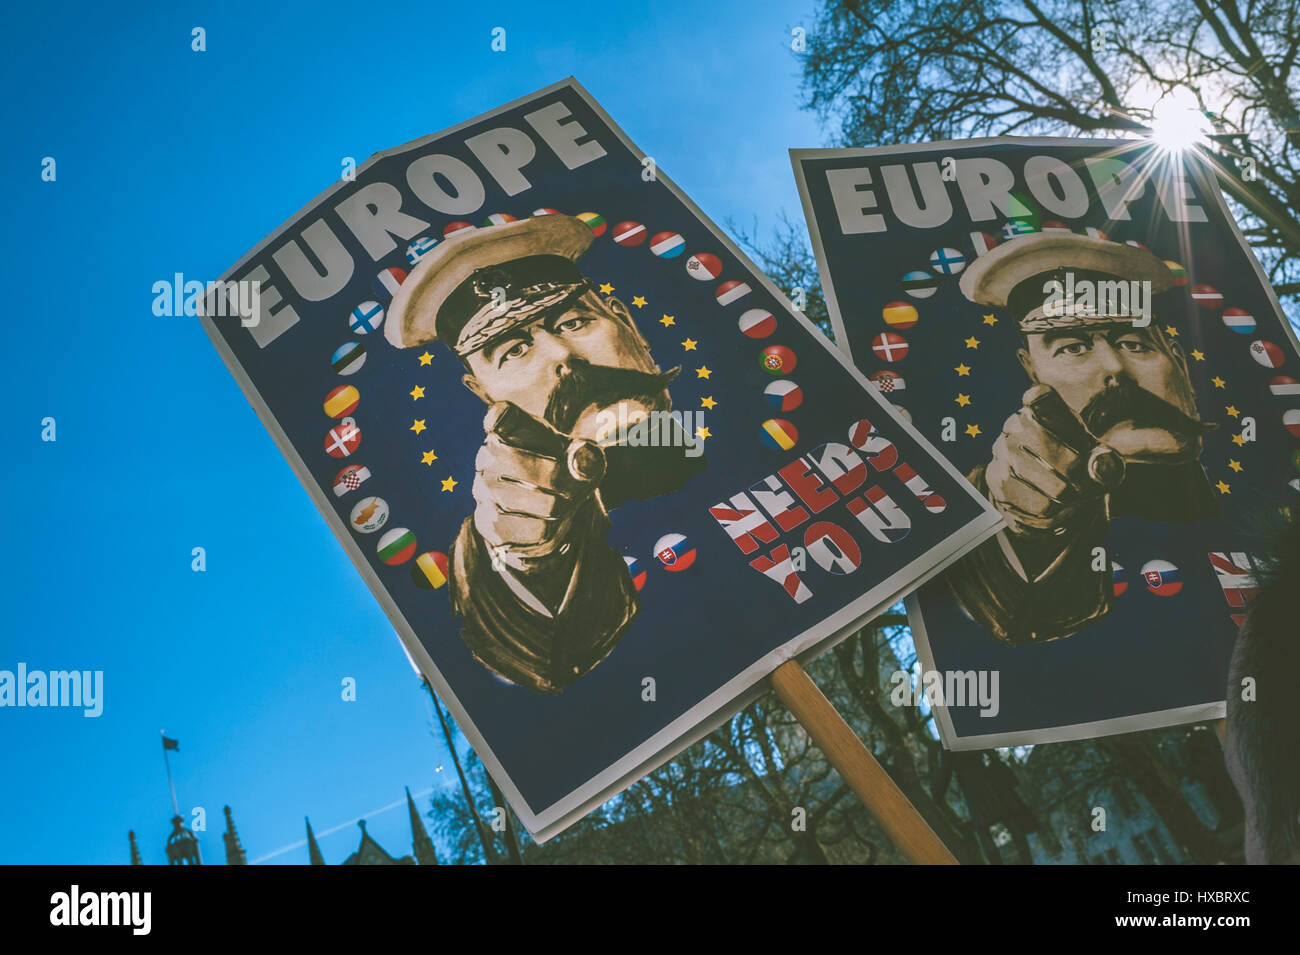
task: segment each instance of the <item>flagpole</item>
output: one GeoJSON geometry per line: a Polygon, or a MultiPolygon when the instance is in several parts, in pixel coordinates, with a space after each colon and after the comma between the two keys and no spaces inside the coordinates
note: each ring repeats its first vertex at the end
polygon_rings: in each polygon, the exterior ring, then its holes
{"type": "Polygon", "coordinates": [[[165,740],[165,731],[160,730],[160,734],[164,739],[163,746],[164,760],[169,787],[174,813],[174,815],[179,816],[178,802],[170,769],[165,740]]]}

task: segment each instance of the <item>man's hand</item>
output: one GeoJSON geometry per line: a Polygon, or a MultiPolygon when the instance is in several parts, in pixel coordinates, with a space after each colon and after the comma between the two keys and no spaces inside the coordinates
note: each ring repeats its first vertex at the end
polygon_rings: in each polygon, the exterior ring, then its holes
{"type": "Polygon", "coordinates": [[[1006,519],[1014,534],[1041,532],[1062,534],[1081,509],[1098,505],[1107,487],[1122,475],[1122,463],[1112,450],[1098,446],[1083,424],[1053,390],[1039,385],[1025,393],[1025,407],[1008,418],[993,448],[993,457],[984,474],[992,501],[1006,519]]]}
{"type": "Polygon", "coordinates": [[[474,516],[475,528],[495,554],[525,558],[543,557],[557,551],[569,538],[570,529],[603,475],[604,458],[599,449],[587,442],[573,441],[509,402],[499,402],[490,408],[483,424],[488,435],[476,458],[476,476],[471,490],[477,504],[474,516]]]}

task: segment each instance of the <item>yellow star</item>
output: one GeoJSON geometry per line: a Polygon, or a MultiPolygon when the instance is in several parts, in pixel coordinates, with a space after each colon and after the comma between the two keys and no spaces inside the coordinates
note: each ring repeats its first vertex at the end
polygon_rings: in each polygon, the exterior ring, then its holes
{"type": "Polygon", "coordinates": [[[1204,361],[1205,359],[1204,353],[1203,353],[1196,349],[1192,349],[1191,355],[1195,361],[1204,361]]]}
{"type": "Polygon", "coordinates": [[[971,369],[964,364],[960,364],[953,369],[957,372],[958,376],[969,376],[971,369]]]}
{"type": "Polygon", "coordinates": [[[1225,406],[1226,413],[1235,418],[1239,416],[1240,412],[1233,405],[1225,406]]]}
{"type": "Polygon", "coordinates": [[[977,349],[980,343],[979,340],[972,336],[965,340],[965,344],[968,349],[977,349]]]}
{"type": "Polygon", "coordinates": [[[702,366],[696,370],[697,377],[701,378],[708,379],[712,372],[706,366],[702,366]]]}
{"type": "Polygon", "coordinates": [[[425,452],[422,456],[422,462],[430,466],[437,457],[434,451],[432,450],[425,452]]]}
{"type": "Polygon", "coordinates": [[[675,317],[667,314],[664,314],[660,322],[666,328],[675,324],[675,317]]]}
{"type": "Polygon", "coordinates": [[[709,396],[701,399],[701,406],[707,409],[712,410],[717,403],[711,396],[709,396]]]}
{"type": "Polygon", "coordinates": [[[647,304],[647,300],[641,296],[634,296],[632,300],[632,304],[637,308],[643,307],[647,304]]]}
{"type": "Polygon", "coordinates": [[[1237,434],[1232,436],[1231,440],[1239,447],[1244,446],[1245,440],[1242,434],[1237,434]]]}
{"type": "Polygon", "coordinates": [[[981,430],[977,424],[967,425],[965,432],[968,436],[975,437],[981,433],[981,430]]]}
{"type": "Polygon", "coordinates": [[[449,477],[441,482],[441,490],[445,492],[449,491],[453,491],[455,486],[458,482],[452,477],[449,477]]]}
{"type": "Polygon", "coordinates": [[[424,397],[424,386],[415,386],[410,393],[411,397],[415,400],[424,397]]]}
{"type": "Polygon", "coordinates": [[[433,356],[429,352],[425,351],[422,355],[419,356],[420,366],[426,366],[432,363],[433,356]]]}
{"type": "Polygon", "coordinates": [[[1168,325],[1164,327],[1165,333],[1171,337],[1177,337],[1178,333],[1177,329],[1173,325],[1168,325]]]}
{"type": "Polygon", "coordinates": [[[970,396],[965,394],[959,394],[954,400],[962,407],[967,407],[971,402],[970,396]]]}
{"type": "Polygon", "coordinates": [[[1229,485],[1221,480],[1215,484],[1220,493],[1225,495],[1230,494],[1229,485]]]}
{"type": "Polygon", "coordinates": [[[414,421],[409,430],[413,430],[417,435],[426,429],[426,419],[419,419],[414,421]]]}
{"type": "Polygon", "coordinates": [[[709,429],[704,426],[697,427],[695,434],[698,438],[705,439],[711,437],[711,433],[709,429]]]}
{"type": "Polygon", "coordinates": [[[990,326],[995,325],[998,320],[993,314],[983,315],[983,323],[990,326]]]}
{"type": "Polygon", "coordinates": [[[1240,462],[1234,459],[1230,459],[1229,466],[1234,472],[1239,473],[1244,470],[1244,469],[1240,462]]]}
{"type": "Polygon", "coordinates": [[[1226,381],[1217,376],[1211,379],[1213,384],[1216,388],[1223,389],[1226,385],[1226,381]]]}
{"type": "Polygon", "coordinates": [[[685,350],[695,350],[697,343],[696,341],[689,338],[681,343],[685,350]]]}
{"type": "Polygon", "coordinates": [[[599,288],[601,293],[606,295],[613,294],[614,288],[611,284],[607,283],[602,283],[599,288]]]}

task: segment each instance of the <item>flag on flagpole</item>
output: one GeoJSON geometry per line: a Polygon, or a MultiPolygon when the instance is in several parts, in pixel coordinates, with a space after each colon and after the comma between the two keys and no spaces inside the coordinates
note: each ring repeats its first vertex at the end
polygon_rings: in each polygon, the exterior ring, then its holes
{"type": "Polygon", "coordinates": [[[164,735],[162,738],[162,742],[164,750],[179,751],[179,744],[178,740],[169,738],[164,735]]]}

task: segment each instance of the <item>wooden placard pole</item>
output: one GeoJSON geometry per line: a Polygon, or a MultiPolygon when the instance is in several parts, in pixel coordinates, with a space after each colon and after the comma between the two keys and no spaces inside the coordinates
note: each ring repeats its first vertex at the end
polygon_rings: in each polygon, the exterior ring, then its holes
{"type": "Polygon", "coordinates": [[[788,660],[777,668],[770,677],[773,689],[902,853],[914,864],[958,864],[956,859],[796,660],[788,660]]]}

